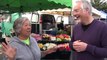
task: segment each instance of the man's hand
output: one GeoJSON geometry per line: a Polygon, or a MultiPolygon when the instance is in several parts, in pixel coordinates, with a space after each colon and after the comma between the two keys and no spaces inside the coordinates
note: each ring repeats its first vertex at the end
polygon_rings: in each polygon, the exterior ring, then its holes
{"type": "Polygon", "coordinates": [[[82,52],[86,50],[88,44],[80,41],[81,40],[78,40],[73,43],[73,48],[78,52],[82,52]]]}

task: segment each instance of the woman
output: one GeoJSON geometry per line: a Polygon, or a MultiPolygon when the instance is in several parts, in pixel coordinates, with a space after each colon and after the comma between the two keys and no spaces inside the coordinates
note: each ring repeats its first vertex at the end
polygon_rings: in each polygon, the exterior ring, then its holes
{"type": "Polygon", "coordinates": [[[30,36],[31,32],[31,25],[29,19],[25,17],[20,17],[22,18],[18,18],[14,23],[13,27],[16,34],[16,36],[11,39],[10,43],[7,43],[7,45],[4,43],[2,43],[3,51],[3,53],[7,56],[3,59],[8,60],[40,60],[40,58],[46,55],[56,51],[56,48],[50,49],[46,51],[41,52],[36,41],[33,37],[30,36]]]}

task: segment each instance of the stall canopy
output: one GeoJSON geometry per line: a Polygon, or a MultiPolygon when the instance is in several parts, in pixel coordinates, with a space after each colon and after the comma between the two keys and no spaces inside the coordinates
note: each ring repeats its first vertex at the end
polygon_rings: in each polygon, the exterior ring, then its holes
{"type": "Polygon", "coordinates": [[[2,29],[3,27],[2,32],[6,34],[6,35],[10,35],[10,30],[12,29],[13,23],[15,20],[16,19],[19,17],[19,14],[13,12],[31,12],[41,10],[45,10],[49,9],[47,10],[62,8],[71,8],[72,6],[71,7],[72,1],[73,0],[0,0],[0,10],[7,11],[9,11],[9,13],[15,13],[11,15],[11,23],[9,22],[3,22],[2,25],[2,29]]]}
{"type": "Polygon", "coordinates": [[[27,10],[27,12],[31,11],[29,12],[33,11],[42,10],[53,9],[64,8],[68,8],[66,7],[70,8],[71,6],[71,0],[0,0],[0,10],[4,10],[12,12],[26,12],[27,10]]]}
{"type": "Polygon", "coordinates": [[[48,0],[50,1],[54,1],[55,3],[59,3],[63,5],[66,5],[67,7],[71,7],[72,3],[72,0],[48,0]]]}

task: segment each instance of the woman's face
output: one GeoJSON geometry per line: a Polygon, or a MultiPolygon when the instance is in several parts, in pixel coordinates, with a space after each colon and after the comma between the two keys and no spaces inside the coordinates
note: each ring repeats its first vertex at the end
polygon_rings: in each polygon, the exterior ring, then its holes
{"type": "Polygon", "coordinates": [[[22,26],[20,35],[27,36],[27,37],[30,36],[31,32],[31,25],[29,21],[30,20],[26,20],[26,22],[25,20],[22,26]]]}

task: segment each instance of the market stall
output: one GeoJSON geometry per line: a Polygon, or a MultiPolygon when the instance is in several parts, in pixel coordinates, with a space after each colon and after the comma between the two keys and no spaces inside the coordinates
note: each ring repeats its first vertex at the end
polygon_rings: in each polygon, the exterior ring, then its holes
{"type": "MultiPolygon", "coordinates": [[[[71,0],[66,0],[68,1],[64,0],[39,0],[41,1],[37,0],[30,0],[32,1],[26,0],[27,1],[23,0],[1,0],[0,5],[0,10],[3,10],[1,11],[0,12],[0,13],[4,15],[5,14],[11,14],[15,12],[18,12],[18,17],[14,18],[16,14],[10,15],[11,16],[11,20],[6,22],[10,24],[11,25],[5,24],[3,25],[5,26],[1,26],[5,28],[6,29],[2,30],[5,34],[6,33],[10,32],[10,29],[12,29],[13,23],[14,22],[16,18],[21,17],[21,13],[28,12],[32,12],[40,10],[54,9],[63,8],[69,7],[70,9],[71,5],[71,0]],[[8,25],[9,30],[5,27],[7,27],[7,26],[8,25]],[[8,30],[9,31],[6,31],[4,30],[8,30]]],[[[48,60],[53,59],[64,59],[62,58],[69,60],[67,59],[69,56],[70,51],[69,46],[69,44],[68,44],[70,40],[70,36],[62,34],[61,34],[54,36],[50,34],[46,34],[41,35],[43,39],[40,39],[38,42],[39,48],[40,46],[41,51],[51,48],[55,46],[59,46],[61,48],[59,49],[58,50],[58,51],[47,56],[42,59],[50,59],[48,60]],[[57,55],[57,57],[52,57],[55,55],[57,55]],[[62,56],[64,57],[61,57],[62,56]]]]}
{"type": "MultiPolygon", "coordinates": [[[[42,40],[38,40],[38,46],[40,47],[41,51],[43,51],[53,48],[57,46],[58,47],[57,51],[46,56],[41,59],[55,59],[64,60],[62,59],[66,60],[69,60],[70,56],[71,50],[69,46],[69,41],[70,43],[71,37],[69,35],[65,34],[59,34],[55,36],[53,36],[50,34],[44,34],[41,36],[38,37],[42,37],[42,40]]],[[[33,37],[35,37],[34,34],[33,37]]]]}

